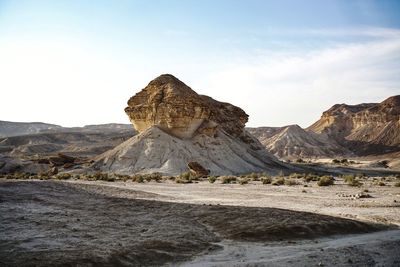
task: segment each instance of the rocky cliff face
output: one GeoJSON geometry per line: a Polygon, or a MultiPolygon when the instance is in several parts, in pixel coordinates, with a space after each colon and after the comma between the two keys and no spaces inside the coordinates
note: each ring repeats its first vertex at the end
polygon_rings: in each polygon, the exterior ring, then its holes
{"type": "Polygon", "coordinates": [[[191,138],[197,133],[203,133],[212,136],[216,134],[218,127],[230,134],[234,136],[242,136],[245,124],[248,120],[248,116],[242,109],[227,103],[223,103],[206,96],[199,95],[189,87],[172,75],[166,74],[160,76],[152,81],[141,91],[129,99],[128,104],[125,110],[131,121],[135,129],[141,133],[152,126],[157,126],[166,132],[180,138],[191,138]]]}
{"type": "Polygon", "coordinates": [[[166,74],[160,76],[152,81],[141,91],[129,99],[128,106],[125,110],[138,134],[115,148],[98,156],[93,168],[97,170],[130,174],[158,172],[170,175],[175,175],[189,170],[187,164],[195,162],[202,166],[212,175],[234,174],[265,171],[273,174],[291,167],[284,164],[268,153],[258,140],[245,131],[244,126],[248,119],[248,115],[241,109],[230,104],[217,101],[207,96],[199,95],[189,87],[172,75],[166,74]]]}
{"type": "Polygon", "coordinates": [[[383,152],[389,152],[393,150],[399,149],[400,143],[400,95],[391,97],[380,103],[375,103],[355,105],[347,105],[345,104],[335,105],[323,114],[320,120],[310,126],[307,130],[317,133],[321,133],[326,134],[330,137],[345,145],[351,145],[364,146],[368,151],[372,146],[376,153],[383,152]]]}

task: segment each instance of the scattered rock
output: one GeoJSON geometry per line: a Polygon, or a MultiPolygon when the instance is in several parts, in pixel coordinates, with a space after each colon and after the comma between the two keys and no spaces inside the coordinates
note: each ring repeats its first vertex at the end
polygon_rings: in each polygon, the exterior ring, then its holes
{"type": "Polygon", "coordinates": [[[48,173],[50,175],[54,175],[58,174],[58,168],[54,166],[54,167],[51,168],[48,173]]]}
{"type": "Polygon", "coordinates": [[[60,153],[57,154],[59,155],[50,157],[48,159],[51,165],[56,166],[62,166],[67,163],[74,163],[76,158],[74,157],[68,156],[64,154],[60,153]]]}

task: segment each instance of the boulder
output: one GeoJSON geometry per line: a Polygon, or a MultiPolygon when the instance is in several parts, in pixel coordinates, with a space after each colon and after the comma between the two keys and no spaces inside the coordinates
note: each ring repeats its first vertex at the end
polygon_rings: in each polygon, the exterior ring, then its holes
{"type": "Polygon", "coordinates": [[[190,171],[194,176],[199,177],[204,177],[208,175],[209,173],[210,172],[197,162],[193,161],[188,163],[188,167],[190,171]]]}

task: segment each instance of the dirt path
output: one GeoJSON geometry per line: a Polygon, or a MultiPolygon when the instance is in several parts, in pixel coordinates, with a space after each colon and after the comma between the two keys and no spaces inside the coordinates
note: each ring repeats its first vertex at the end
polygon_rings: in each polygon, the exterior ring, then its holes
{"type": "Polygon", "coordinates": [[[316,239],[311,241],[283,242],[277,242],[264,244],[260,243],[238,242],[226,240],[219,243],[224,248],[215,252],[195,258],[191,261],[178,266],[183,267],[238,266],[305,266],[400,266],[400,230],[392,230],[360,235],[340,236],[333,238],[328,238],[316,239]]]}

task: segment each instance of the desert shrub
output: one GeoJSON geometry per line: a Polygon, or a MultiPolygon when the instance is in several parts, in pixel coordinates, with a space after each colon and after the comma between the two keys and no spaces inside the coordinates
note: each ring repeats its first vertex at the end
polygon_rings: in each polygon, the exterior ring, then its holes
{"type": "Polygon", "coordinates": [[[364,173],[357,173],[356,177],[361,178],[366,178],[366,174],[364,173]]]}
{"type": "Polygon", "coordinates": [[[176,184],[177,183],[185,184],[190,183],[192,183],[192,181],[189,177],[189,179],[185,179],[178,177],[175,179],[176,184]]]}
{"type": "Polygon", "coordinates": [[[36,178],[38,179],[45,180],[49,180],[47,179],[53,178],[46,172],[39,172],[38,174],[37,172],[36,178]]]}
{"type": "Polygon", "coordinates": [[[305,177],[305,175],[301,173],[293,173],[289,175],[290,178],[299,179],[305,177]]]}
{"type": "Polygon", "coordinates": [[[168,180],[175,181],[176,177],[174,176],[167,176],[163,178],[166,180],[168,180]]]}
{"type": "Polygon", "coordinates": [[[242,185],[248,184],[249,180],[248,178],[242,178],[239,180],[239,184],[242,185]]]}
{"type": "Polygon", "coordinates": [[[190,172],[186,172],[181,174],[180,173],[179,178],[181,178],[187,180],[189,180],[191,177],[191,173],[190,172]]]}
{"type": "Polygon", "coordinates": [[[9,174],[12,176],[7,178],[8,179],[29,179],[31,175],[30,173],[17,172],[13,174],[9,174]]]}
{"type": "Polygon", "coordinates": [[[113,182],[117,180],[116,179],[114,176],[108,176],[108,177],[105,181],[109,182],[113,182]]]}
{"type": "Polygon", "coordinates": [[[132,176],[121,174],[113,173],[112,176],[115,177],[116,180],[121,180],[125,182],[125,181],[133,179],[130,177],[132,176]]]}
{"type": "Polygon", "coordinates": [[[298,163],[304,163],[304,160],[301,158],[300,158],[295,161],[298,163]]]}
{"type": "Polygon", "coordinates": [[[313,181],[317,181],[319,180],[319,176],[315,174],[307,174],[303,179],[304,181],[308,183],[309,182],[313,181]]]}
{"type": "Polygon", "coordinates": [[[136,174],[131,177],[133,178],[131,178],[133,182],[142,183],[143,183],[145,179],[143,175],[139,174],[136,174]]]}
{"type": "Polygon", "coordinates": [[[248,174],[247,177],[253,179],[255,179],[259,178],[259,174],[253,172],[253,173],[248,174]]]}
{"type": "Polygon", "coordinates": [[[150,174],[147,174],[143,175],[145,180],[148,182],[151,182],[153,180],[157,182],[160,182],[162,178],[162,175],[159,173],[154,173],[150,174]]]}
{"type": "Polygon", "coordinates": [[[261,177],[266,176],[268,176],[268,174],[264,172],[262,173],[256,173],[255,172],[245,175],[239,176],[242,178],[248,178],[254,181],[259,181],[261,177]]]}
{"type": "Polygon", "coordinates": [[[272,183],[272,185],[277,185],[275,186],[283,185],[285,182],[285,178],[283,177],[278,177],[274,179],[272,183]]]}
{"type": "Polygon", "coordinates": [[[92,175],[94,176],[92,176],[94,180],[98,180],[110,182],[114,182],[116,180],[115,176],[110,175],[107,173],[98,172],[94,174],[92,175]]]}
{"type": "Polygon", "coordinates": [[[72,176],[71,174],[67,173],[59,173],[61,174],[57,174],[56,177],[57,179],[62,180],[66,180],[71,178],[72,176]]]}
{"type": "Polygon", "coordinates": [[[217,177],[215,176],[210,176],[209,175],[208,180],[210,183],[214,183],[217,179],[217,177]]]}
{"type": "Polygon", "coordinates": [[[175,180],[176,183],[181,183],[185,184],[188,183],[192,183],[192,176],[190,172],[187,172],[180,174],[175,180]]]}
{"type": "Polygon", "coordinates": [[[348,162],[348,159],[345,158],[341,160],[340,163],[345,164],[349,163],[348,162]]]}
{"type": "Polygon", "coordinates": [[[320,178],[318,182],[317,181],[318,186],[329,186],[334,184],[334,178],[331,176],[323,176],[321,177],[320,178]]]}
{"type": "Polygon", "coordinates": [[[400,182],[397,182],[393,185],[396,187],[400,187],[400,182]]]}
{"type": "Polygon", "coordinates": [[[285,185],[289,186],[298,185],[299,183],[294,179],[286,179],[284,183],[285,185]]]}
{"type": "Polygon", "coordinates": [[[236,183],[237,179],[237,177],[233,176],[223,176],[221,177],[222,181],[222,184],[225,184],[236,183]]]}
{"type": "Polygon", "coordinates": [[[261,180],[262,184],[271,184],[272,182],[272,178],[268,176],[264,176],[266,177],[261,177],[261,180]]]}
{"type": "Polygon", "coordinates": [[[355,177],[353,174],[349,174],[347,175],[342,175],[342,177],[345,183],[347,183],[352,181],[356,178],[355,177]]]}
{"type": "Polygon", "coordinates": [[[382,181],[380,181],[376,184],[378,185],[381,186],[386,186],[386,183],[382,181]]]}
{"type": "Polygon", "coordinates": [[[350,186],[360,186],[363,184],[354,176],[356,175],[343,175],[342,178],[343,178],[345,183],[346,183],[350,186]]]}
{"type": "Polygon", "coordinates": [[[334,164],[339,164],[342,162],[338,159],[333,159],[332,162],[334,164]]]}

